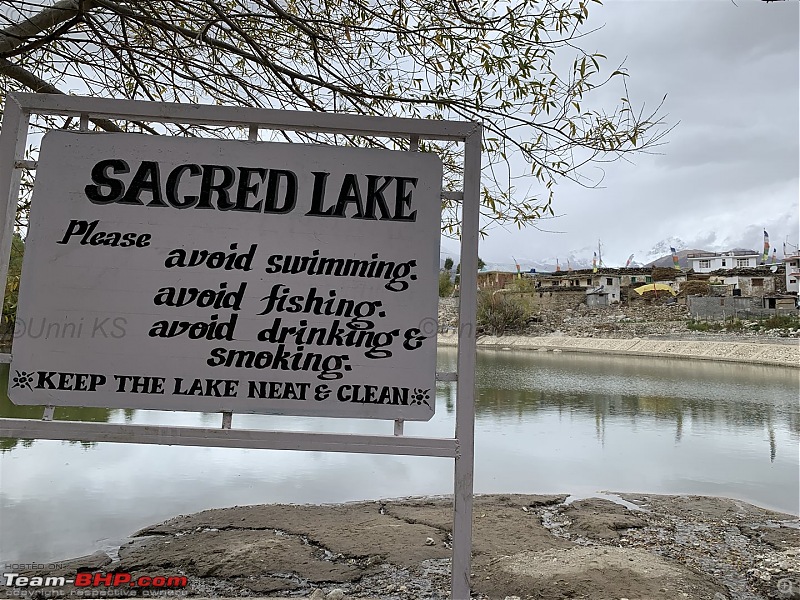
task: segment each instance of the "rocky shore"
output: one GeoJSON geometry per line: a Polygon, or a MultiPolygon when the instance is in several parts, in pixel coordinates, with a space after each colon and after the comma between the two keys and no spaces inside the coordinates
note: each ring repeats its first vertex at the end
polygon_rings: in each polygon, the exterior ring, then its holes
{"type": "MultiPolygon", "coordinates": [[[[483,600],[561,600],[566,598],[600,600],[763,600],[800,598],[800,530],[797,517],[765,510],[739,501],[711,497],[603,494],[579,500],[562,495],[482,495],[475,499],[472,577],[473,598],[483,600]]],[[[125,571],[135,575],[186,575],[189,583],[183,593],[203,597],[258,597],[311,598],[315,600],[371,599],[390,600],[448,599],[452,532],[452,502],[446,498],[424,498],[319,506],[262,505],[213,510],[176,518],[142,530],[113,557],[101,553],[64,562],[59,574],[51,571],[40,575],[73,575],[80,570],[125,571]]]]}

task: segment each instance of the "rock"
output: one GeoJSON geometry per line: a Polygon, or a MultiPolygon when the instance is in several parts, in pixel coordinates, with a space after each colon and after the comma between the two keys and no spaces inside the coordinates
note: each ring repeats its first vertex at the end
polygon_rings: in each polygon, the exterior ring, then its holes
{"type": "Polygon", "coordinates": [[[309,600],[323,600],[325,596],[321,589],[315,589],[309,598],[309,600]]]}
{"type": "Polygon", "coordinates": [[[337,588],[332,590],[331,590],[325,598],[325,600],[342,600],[344,597],[344,590],[337,588]]]}
{"type": "Polygon", "coordinates": [[[427,537],[425,544],[427,546],[434,546],[436,543],[434,539],[430,537],[427,537]]]}

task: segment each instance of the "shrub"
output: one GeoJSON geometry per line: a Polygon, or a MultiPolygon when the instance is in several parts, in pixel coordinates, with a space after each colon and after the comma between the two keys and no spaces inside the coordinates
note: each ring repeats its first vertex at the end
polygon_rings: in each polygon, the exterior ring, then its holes
{"type": "Polygon", "coordinates": [[[759,321],[759,328],[764,330],[777,329],[800,329],[800,318],[795,315],[779,315],[773,315],[763,320],[759,321]]]}
{"type": "Polygon", "coordinates": [[[533,278],[525,276],[520,278],[516,278],[506,286],[508,289],[519,292],[531,292],[535,290],[535,282],[533,278]]]}
{"type": "Polygon", "coordinates": [[[6,284],[4,289],[5,291],[2,308],[2,318],[0,318],[0,334],[10,334],[13,330],[16,317],[20,278],[24,249],[24,243],[19,234],[15,233],[12,239],[12,244],[6,284]]]}
{"type": "Polygon", "coordinates": [[[744,330],[744,325],[742,321],[738,319],[732,319],[725,322],[724,329],[729,332],[740,332],[744,330]]]}
{"type": "Polygon", "coordinates": [[[508,330],[517,330],[523,328],[529,315],[529,311],[523,301],[511,294],[483,292],[478,297],[477,319],[478,325],[484,327],[493,335],[502,335],[508,330]]]}
{"type": "Polygon", "coordinates": [[[687,321],[687,328],[691,331],[707,332],[710,331],[718,331],[722,330],[723,326],[721,323],[715,322],[704,322],[692,320],[687,321]]]}
{"type": "Polygon", "coordinates": [[[439,297],[449,297],[452,293],[454,289],[454,286],[450,278],[450,271],[444,271],[439,273],[439,297]]]}

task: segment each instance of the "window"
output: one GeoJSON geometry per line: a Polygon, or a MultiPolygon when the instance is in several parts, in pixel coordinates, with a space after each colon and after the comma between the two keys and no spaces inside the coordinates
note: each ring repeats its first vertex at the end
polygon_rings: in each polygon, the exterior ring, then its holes
{"type": "Polygon", "coordinates": [[[711,261],[709,260],[700,260],[698,266],[699,268],[703,269],[707,269],[711,267],[711,261]]]}
{"type": "Polygon", "coordinates": [[[613,279],[611,278],[607,278],[606,281],[606,285],[610,285],[609,286],[613,285],[613,279]]]}
{"type": "Polygon", "coordinates": [[[647,283],[651,283],[652,281],[652,277],[650,276],[646,276],[645,278],[645,282],[647,283]]]}
{"type": "Polygon", "coordinates": [[[763,287],[764,285],[764,279],[762,278],[756,278],[752,279],[752,286],[755,287],[763,287]]]}
{"type": "Polygon", "coordinates": [[[736,260],[736,266],[739,267],[745,267],[749,266],[749,259],[745,258],[744,259],[738,258],[736,260]]]}
{"type": "Polygon", "coordinates": [[[789,282],[790,284],[794,284],[797,283],[797,280],[793,279],[790,279],[789,282]]]}
{"type": "Polygon", "coordinates": [[[726,267],[726,259],[722,259],[721,264],[722,267],[726,267]]]}
{"type": "Polygon", "coordinates": [[[631,279],[631,283],[636,283],[637,281],[637,280],[636,276],[632,276],[631,279]]]}

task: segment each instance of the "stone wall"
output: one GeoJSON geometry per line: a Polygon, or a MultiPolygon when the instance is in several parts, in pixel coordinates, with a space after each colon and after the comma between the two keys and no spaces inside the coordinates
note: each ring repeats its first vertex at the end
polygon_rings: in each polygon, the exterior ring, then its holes
{"type": "Polygon", "coordinates": [[[771,277],[754,278],[752,277],[739,277],[738,286],[742,291],[742,295],[749,296],[757,296],[761,297],[776,293],[775,278],[771,277]],[[759,282],[760,280],[760,285],[754,285],[754,281],[759,282]]]}
{"type": "MultiPolygon", "coordinates": [[[[800,348],[796,345],[759,344],[721,341],[694,341],[639,339],[594,339],[554,336],[540,337],[514,336],[488,337],[477,339],[477,347],[498,348],[506,350],[519,349],[560,352],[564,351],[690,359],[691,360],[711,360],[784,366],[796,368],[800,368],[800,348]]],[[[443,346],[451,346],[457,344],[457,336],[439,336],[438,343],[443,346]]]]}
{"type": "Polygon", "coordinates": [[[692,318],[704,320],[721,320],[731,318],[767,317],[778,314],[797,314],[797,309],[771,309],[763,308],[763,300],[759,297],[731,296],[721,297],[711,297],[689,296],[686,301],[689,313],[692,318]]]}
{"type": "Polygon", "coordinates": [[[759,277],[745,276],[734,276],[730,277],[711,277],[710,282],[716,286],[720,285],[725,285],[728,289],[725,295],[733,295],[733,289],[739,289],[742,297],[761,297],[776,293],[776,279],[781,279],[771,276],[763,276],[759,277]]]}
{"type": "Polygon", "coordinates": [[[538,312],[542,310],[554,310],[559,311],[576,308],[586,301],[586,292],[585,288],[572,289],[559,287],[540,287],[531,292],[509,293],[510,297],[518,299],[526,304],[534,312],[538,312]]]}

